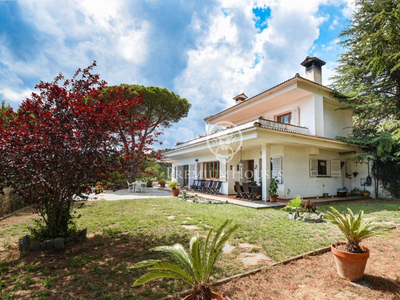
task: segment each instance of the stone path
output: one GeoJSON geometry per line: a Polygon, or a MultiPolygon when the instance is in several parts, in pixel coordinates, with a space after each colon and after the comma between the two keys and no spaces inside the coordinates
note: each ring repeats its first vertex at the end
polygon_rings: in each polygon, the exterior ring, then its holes
{"type": "Polygon", "coordinates": [[[259,249],[260,252],[255,253],[253,252],[244,252],[240,253],[240,258],[244,265],[249,266],[254,266],[259,264],[263,261],[273,261],[273,260],[264,254],[262,253],[262,249],[258,246],[246,243],[241,243],[236,247],[228,243],[227,242],[224,246],[222,251],[225,253],[230,253],[236,248],[245,249],[245,251],[251,251],[254,249],[259,249]]]}

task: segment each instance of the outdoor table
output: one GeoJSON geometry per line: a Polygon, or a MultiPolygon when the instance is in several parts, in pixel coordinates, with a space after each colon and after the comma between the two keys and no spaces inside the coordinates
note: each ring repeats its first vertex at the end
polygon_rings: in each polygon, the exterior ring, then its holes
{"type": "Polygon", "coordinates": [[[250,190],[250,192],[256,196],[257,198],[261,197],[262,193],[262,186],[249,186],[250,190]]]}

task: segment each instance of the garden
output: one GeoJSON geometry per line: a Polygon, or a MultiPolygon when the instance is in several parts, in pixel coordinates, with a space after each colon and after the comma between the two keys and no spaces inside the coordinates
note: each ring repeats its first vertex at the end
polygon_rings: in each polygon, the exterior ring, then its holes
{"type": "MultiPolygon", "coordinates": [[[[380,236],[367,239],[362,243],[372,250],[364,278],[360,283],[352,283],[339,277],[335,269],[332,252],[314,256],[306,255],[301,259],[285,264],[271,265],[298,255],[326,247],[337,241],[344,239],[340,231],[329,221],[320,223],[294,222],[288,219],[288,213],[279,209],[256,210],[232,205],[212,205],[192,203],[172,198],[119,201],[87,201],[81,208],[75,207],[73,215],[82,217],[76,219],[77,229],[88,228],[88,237],[81,242],[68,244],[66,249],[41,252],[33,252],[21,257],[18,248],[18,239],[27,233],[27,227],[32,226],[37,215],[29,208],[0,221],[0,294],[2,299],[159,299],[176,294],[190,287],[174,279],[158,279],[137,287],[132,287],[133,283],[146,272],[146,268],[131,268],[135,263],[167,256],[151,250],[155,247],[181,243],[188,251],[190,238],[198,233],[200,237],[205,237],[211,228],[217,228],[228,219],[233,219],[232,224],[242,224],[232,235],[226,246],[233,250],[223,252],[217,261],[211,277],[211,282],[264,267],[262,271],[211,288],[229,299],[248,299],[299,298],[320,299],[338,297],[393,299],[400,296],[400,267],[398,263],[400,256],[399,201],[369,200],[333,204],[335,208],[344,213],[348,207],[355,211],[364,210],[366,218],[374,217],[376,221],[391,224],[393,228],[380,236]],[[250,254],[263,254],[268,258],[253,265],[244,264],[243,257],[250,254]]],[[[318,211],[329,212],[329,205],[320,205],[318,211]]]]}

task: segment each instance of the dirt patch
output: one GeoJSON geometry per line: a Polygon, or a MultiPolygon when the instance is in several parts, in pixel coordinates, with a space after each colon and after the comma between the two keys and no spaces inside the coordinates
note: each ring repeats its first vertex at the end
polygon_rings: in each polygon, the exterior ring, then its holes
{"type": "Polygon", "coordinates": [[[355,284],[341,278],[337,274],[333,256],[331,252],[317,256],[309,257],[284,265],[280,265],[270,268],[263,272],[234,280],[223,285],[214,287],[217,292],[230,299],[249,299],[253,300],[264,299],[386,299],[400,299],[400,228],[393,230],[393,235],[389,238],[370,238],[362,243],[371,250],[364,277],[362,282],[355,284]]]}

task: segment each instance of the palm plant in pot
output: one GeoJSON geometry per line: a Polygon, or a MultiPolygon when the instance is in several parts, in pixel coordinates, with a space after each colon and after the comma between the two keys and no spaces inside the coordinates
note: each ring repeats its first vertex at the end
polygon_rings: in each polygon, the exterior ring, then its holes
{"type": "Polygon", "coordinates": [[[169,182],[168,187],[172,189],[172,193],[174,197],[175,195],[175,197],[179,195],[180,189],[176,187],[180,185],[178,182],[175,181],[170,183],[169,182]]]}
{"type": "Polygon", "coordinates": [[[277,201],[278,193],[277,194],[278,187],[278,183],[279,181],[275,178],[271,178],[269,187],[268,191],[269,199],[271,202],[275,202],[277,201]]]}
{"type": "Polygon", "coordinates": [[[331,207],[331,211],[325,214],[325,217],[340,229],[347,239],[347,242],[338,242],[331,245],[331,250],[334,255],[338,273],[341,277],[353,281],[358,281],[362,279],[367,261],[369,257],[369,249],[360,245],[360,242],[366,238],[379,235],[381,231],[389,229],[388,227],[374,221],[374,218],[364,219],[364,211],[360,210],[356,216],[349,207],[348,209],[347,207],[348,213],[341,213],[335,208],[331,207]]]}
{"type": "Polygon", "coordinates": [[[138,286],[158,278],[170,278],[177,279],[192,286],[192,292],[183,299],[186,300],[207,300],[216,299],[223,300],[224,298],[210,289],[210,278],[216,261],[221,253],[223,247],[233,233],[239,228],[240,224],[236,224],[222,232],[233,220],[226,220],[219,228],[211,242],[213,229],[210,230],[205,240],[197,235],[190,240],[190,249],[189,254],[181,244],[176,244],[173,246],[162,246],[154,248],[153,250],[169,254],[170,259],[162,260],[149,260],[140,262],[134,265],[133,268],[148,267],[149,272],[138,279],[134,282],[133,287],[138,286]]]}

